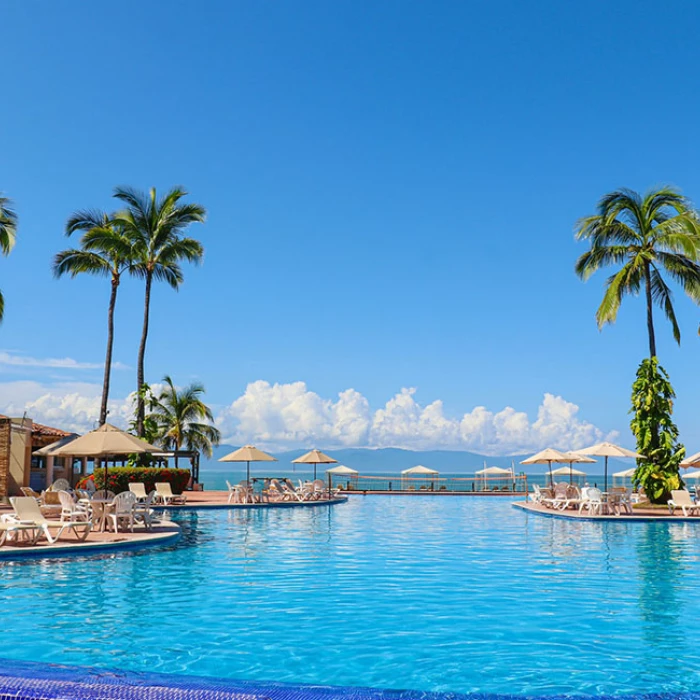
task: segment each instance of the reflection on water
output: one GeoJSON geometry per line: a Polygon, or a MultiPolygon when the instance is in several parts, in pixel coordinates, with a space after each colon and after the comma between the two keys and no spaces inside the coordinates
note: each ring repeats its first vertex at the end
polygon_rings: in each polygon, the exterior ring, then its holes
{"type": "Polygon", "coordinates": [[[700,646],[700,602],[693,586],[700,576],[697,540],[700,528],[692,524],[604,523],[543,518],[514,509],[500,498],[357,497],[335,508],[184,511],[172,515],[184,530],[180,542],[157,551],[5,566],[0,569],[0,613],[13,622],[0,631],[0,643],[11,658],[249,679],[472,692],[545,694],[566,693],[625,693],[654,690],[673,692],[699,688],[700,660],[692,651],[700,646]]]}

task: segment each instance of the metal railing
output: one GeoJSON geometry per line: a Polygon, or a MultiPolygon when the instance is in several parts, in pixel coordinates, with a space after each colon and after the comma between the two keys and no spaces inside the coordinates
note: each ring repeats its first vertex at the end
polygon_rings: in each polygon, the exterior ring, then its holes
{"type": "Polygon", "coordinates": [[[405,476],[395,475],[361,475],[353,476],[329,475],[332,487],[347,492],[378,493],[464,493],[478,494],[494,493],[527,493],[528,489],[527,478],[525,474],[482,477],[478,475],[450,476],[445,477],[435,476],[405,476]]]}

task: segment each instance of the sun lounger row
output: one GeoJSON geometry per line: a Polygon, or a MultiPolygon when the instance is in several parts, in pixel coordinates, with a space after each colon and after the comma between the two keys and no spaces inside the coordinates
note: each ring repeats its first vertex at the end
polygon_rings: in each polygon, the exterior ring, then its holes
{"type": "Polygon", "coordinates": [[[239,484],[234,485],[227,481],[228,493],[228,503],[248,504],[253,503],[288,502],[303,502],[326,499],[337,496],[338,489],[329,492],[327,484],[321,478],[311,482],[300,482],[296,488],[290,479],[265,479],[261,491],[256,491],[251,483],[242,480],[239,484]]]}

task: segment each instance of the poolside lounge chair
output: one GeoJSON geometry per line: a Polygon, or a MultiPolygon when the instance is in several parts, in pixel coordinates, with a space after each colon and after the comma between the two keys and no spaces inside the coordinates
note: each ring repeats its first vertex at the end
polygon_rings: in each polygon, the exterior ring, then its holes
{"type": "Polygon", "coordinates": [[[157,497],[164,505],[181,504],[186,504],[186,498],[185,494],[177,495],[172,492],[171,484],[168,482],[157,482],[155,486],[157,497]]]}
{"type": "Polygon", "coordinates": [[[4,545],[8,538],[8,537],[22,533],[31,534],[31,536],[28,541],[31,544],[35,544],[41,533],[41,529],[32,523],[23,523],[11,520],[0,521],[0,546],[4,545]]]}
{"type": "Polygon", "coordinates": [[[145,501],[149,497],[145,490],[145,485],[141,482],[133,482],[129,484],[129,491],[135,494],[137,501],[141,502],[145,501]]]}
{"type": "Polygon", "coordinates": [[[65,530],[72,530],[80,542],[85,540],[92,527],[92,523],[75,521],[70,522],[52,521],[45,518],[34,498],[28,497],[11,497],[10,501],[15,511],[16,519],[22,524],[31,524],[40,530],[44,535],[50,544],[54,544],[65,530]],[[51,533],[51,528],[59,530],[54,537],[51,533]]]}
{"type": "Polygon", "coordinates": [[[688,490],[682,489],[684,490],[672,490],[671,493],[672,498],[668,502],[669,513],[673,515],[676,509],[681,509],[683,516],[686,517],[694,514],[696,515],[700,514],[700,504],[694,503],[688,490]]]}
{"type": "Polygon", "coordinates": [[[40,505],[43,501],[43,496],[35,491],[29,487],[20,487],[21,493],[22,491],[23,496],[28,497],[33,497],[40,505]]]}

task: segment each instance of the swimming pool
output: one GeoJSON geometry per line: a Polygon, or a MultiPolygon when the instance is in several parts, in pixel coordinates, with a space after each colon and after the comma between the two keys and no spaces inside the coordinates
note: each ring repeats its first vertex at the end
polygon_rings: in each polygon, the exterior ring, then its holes
{"type": "Polygon", "coordinates": [[[185,531],[179,544],[157,551],[48,562],[3,563],[0,572],[1,656],[26,660],[244,679],[441,691],[538,694],[656,692],[700,689],[700,658],[694,651],[700,642],[700,523],[591,523],[544,518],[515,510],[501,497],[354,497],[346,504],[324,509],[186,512],[174,515],[185,531]]]}

